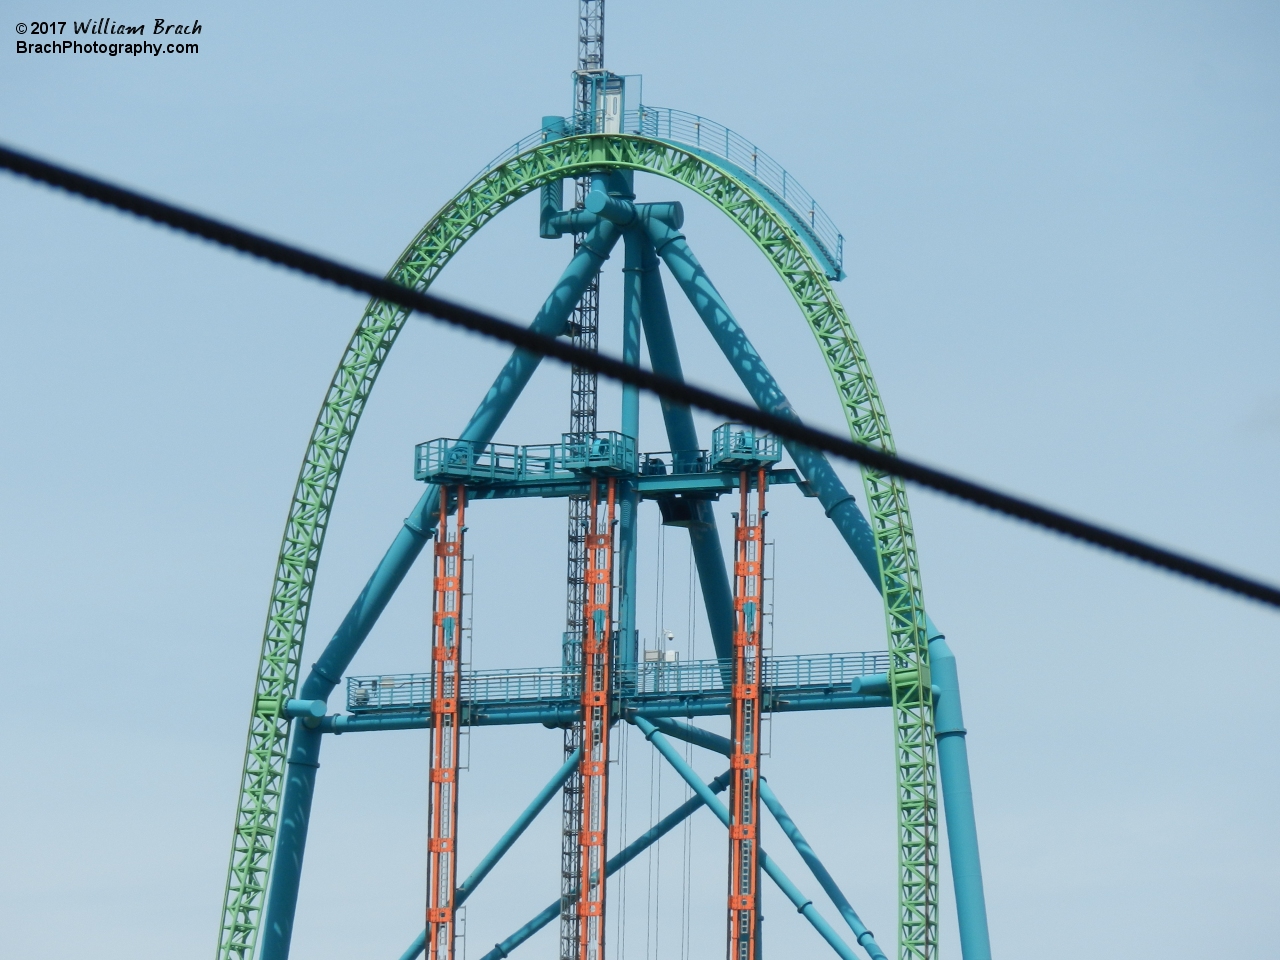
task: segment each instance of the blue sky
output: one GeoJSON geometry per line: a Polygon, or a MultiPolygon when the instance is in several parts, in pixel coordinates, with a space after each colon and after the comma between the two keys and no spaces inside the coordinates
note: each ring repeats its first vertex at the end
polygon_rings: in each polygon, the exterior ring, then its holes
{"type": "MultiPolygon", "coordinates": [[[[848,278],[837,287],[867,350],[902,452],[1278,583],[1279,315],[1280,13],[1265,3],[612,3],[607,16],[606,64],[645,77],[645,101],[705,114],[761,144],[810,190],[844,232],[848,278]]],[[[130,957],[208,955],[213,949],[252,679],[285,509],[319,402],[363,301],[8,177],[0,177],[3,356],[0,480],[0,641],[9,667],[0,805],[0,922],[14,955],[130,957]]],[[[911,492],[927,600],[959,657],[994,948],[998,956],[1119,957],[1266,956],[1276,938],[1276,614],[921,491],[911,492]]],[[[149,6],[126,2],[101,13],[122,22],[201,19],[200,53],[147,59],[0,54],[0,140],[382,272],[427,219],[490,158],[569,104],[575,5],[558,3],[149,6]]],[[[295,941],[296,957],[397,957],[421,920],[424,736],[407,732],[326,742],[295,941]]],[[[320,574],[304,664],[312,661],[419,493],[409,470],[412,443],[457,433],[505,351],[421,322],[403,335],[374,393],[344,477],[320,574]]],[[[774,723],[770,779],[882,942],[893,942],[892,755],[883,715],[781,717],[774,723]]],[[[478,666],[554,663],[563,612],[563,505],[535,503],[473,510],[478,666]]],[[[778,559],[778,653],[877,649],[884,644],[878,600],[821,513],[781,490],[770,508],[778,559]]],[[[710,208],[667,183],[643,181],[643,199],[685,201],[688,239],[805,418],[839,428],[840,408],[792,302],[750,244],[710,208]]],[[[694,956],[722,950],[723,835],[706,814],[627,873],[625,898],[627,956],[679,956],[682,859],[691,856],[694,956]]],[[[520,202],[466,247],[434,289],[516,318],[530,317],[568,257],[567,243],[538,240],[534,202],[520,202]]],[[[464,869],[558,766],[559,734],[541,729],[476,732],[463,797],[464,869]]],[[[556,816],[546,814],[471,902],[467,924],[473,957],[555,897],[556,816]]],[[[659,531],[651,514],[641,535],[641,633],[706,644],[706,627],[690,630],[685,544],[670,530],[659,581],[659,531]]],[[[414,670],[426,646],[427,574],[416,570],[352,667],[354,674],[414,670]]],[[[497,439],[545,443],[563,429],[567,375],[548,366],[497,439]]],[[[627,741],[627,823],[635,828],[684,799],[682,786],[627,741]]],[[[739,396],[741,392],[684,304],[674,314],[689,376],[739,396]]],[[[772,943],[820,947],[790,910],[765,908],[772,943]]],[[[617,348],[618,272],[605,275],[605,348],[617,348]]],[[[10,3],[14,22],[86,12],[10,3]]],[[[665,447],[646,401],[640,447],[665,447]]],[[[944,955],[958,956],[951,905],[943,903],[944,955]]]]}

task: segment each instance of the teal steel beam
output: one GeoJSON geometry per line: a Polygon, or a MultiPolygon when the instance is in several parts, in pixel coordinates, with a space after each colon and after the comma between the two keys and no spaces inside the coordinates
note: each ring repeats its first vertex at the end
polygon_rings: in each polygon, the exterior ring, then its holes
{"type": "MultiPolygon", "coordinates": [[[[636,480],[628,479],[618,483],[619,503],[619,522],[620,604],[618,624],[621,638],[616,655],[623,666],[634,665],[639,657],[636,626],[638,521],[639,495],[636,480]]],[[[624,234],[623,303],[623,362],[635,367],[640,365],[641,337],[639,259],[629,236],[624,234]]],[[[639,390],[633,386],[623,385],[621,402],[621,433],[638,441],[639,433],[639,390]]],[[[593,193],[589,200],[599,194],[593,193]]]]}
{"type": "MultiPolygon", "coordinates": [[[[760,846],[758,853],[759,866],[769,875],[797,909],[811,924],[842,960],[857,960],[854,952],[781,869],[760,846]]],[[[727,808],[707,792],[701,780],[658,729],[641,716],[633,720],[645,736],[724,824],[728,828],[730,819],[727,808]]]]}
{"type": "MultiPolygon", "coordinates": [[[[305,722],[294,724],[267,897],[260,952],[260,960],[287,960],[292,932],[321,742],[321,729],[305,722]]],[[[439,487],[429,485],[303,684],[299,700],[326,700],[429,538],[437,518],[439,487]]],[[[551,336],[562,335],[571,311],[621,235],[616,225],[601,223],[582,244],[532,324],[532,329],[551,336]]],[[[541,361],[541,356],[527,351],[515,350],[461,435],[461,439],[488,444],[541,361]]]]}
{"type": "MultiPolygon", "coordinates": [[[[634,481],[640,499],[658,499],[680,494],[691,494],[693,500],[702,497],[713,499],[734,492],[739,486],[739,474],[715,472],[702,474],[674,474],[641,476],[634,481]]],[[[524,480],[507,483],[472,486],[468,483],[468,504],[483,500],[526,498],[552,498],[577,496],[589,494],[590,486],[589,480],[575,478],[559,480],[524,480]]],[[[800,485],[802,494],[808,489],[796,470],[788,469],[769,470],[769,486],[800,485]]]]}
{"type": "Polygon", "coordinates": [[[570,777],[581,758],[581,748],[571,754],[562,766],[494,846],[458,887],[456,892],[455,903],[460,906],[474,891],[498,862],[502,858],[570,777]]]}
{"type": "MultiPolygon", "coordinates": [[[[294,722],[282,711],[286,700],[297,695],[301,651],[311,609],[312,590],[344,465],[371,391],[409,313],[386,301],[372,300],[362,314],[323,399],[291,500],[275,573],[257,670],[219,932],[218,960],[250,960],[261,929],[264,894],[275,850],[288,739],[294,722]]],[[[893,453],[895,446],[884,405],[861,342],[823,269],[791,226],[751,184],[707,158],[657,140],[626,135],[539,137],[487,167],[429,220],[391,267],[387,277],[414,290],[427,290],[466,242],[510,205],[547,184],[610,170],[639,171],[674,181],[706,200],[742,230],[787,287],[826,364],[853,440],[893,453]]],[[[894,742],[899,814],[899,946],[904,960],[933,960],[936,948],[936,854],[933,726],[923,599],[907,495],[903,484],[893,477],[864,468],[861,481],[881,563],[882,590],[893,670],[894,742]]]]}
{"type": "MultiPolygon", "coordinates": [[[[527,725],[540,724],[550,727],[566,726],[580,715],[580,705],[570,700],[528,704],[504,704],[464,703],[464,723],[469,726],[527,725]]],[[[786,692],[776,696],[765,695],[770,712],[779,713],[890,707],[891,701],[887,694],[867,695],[852,691],[832,692],[819,690],[786,692]]],[[[619,712],[626,717],[643,717],[654,722],[661,718],[708,716],[726,716],[729,712],[731,700],[727,693],[712,695],[674,695],[657,701],[634,705],[624,701],[619,712]]],[[[324,733],[341,734],[429,728],[432,722],[429,708],[384,713],[340,714],[330,715],[319,721],[319,728],[324,733]]]]}
{"type": "MultiPolygon", "coordinates": [[[[895,482],[863,470],[864,487],[870,493],[879,531],[873,529],[824,456],[805,446],[788,442],[786,448],[855,555],[884,597],[893,663],[891,674],[898,794],[900,900],[899,949],[903,958],[926,960],[935,954],[937,937],[935,848],[937,827],[936,760],[925,613],[911,528],[888,522],[892,512],[902,516],[906,493],[895,482]]],[[[652,218],[644,224],[657,250],[757,405],[777,415],[799,418],[680,233],[652,218]]]]}
{"type": "MultiPolygon", "coordinates": [[[[704,604],[717,658],[728,661],[733,657],[732,639],[734,620],[732,592],[713,508],[710,502],[695,500],[691,502],[692,517],[688,530],[704,604]]],[[[683,382],[683,372],[660,273],[658,257],[648,236],[636,228],[626,232],[624,241],[629,252],[633,247],[638,249],[640,264],[641,316],[652,369],[658,374],[683,382]]],[[[679,452],[700,449],[691,411],[687,406],[672,403],[664,399],[661,408],[671,450],[679,452]]]]}
{"type": "MultiPolygon", "coordinates": [[[[552,218],[561,213],[563,205],[563,179],[554,179],[540,187],[540,237],[550,239],[558,239],[564,233],[551,223],[552,218]]],[[[567,132],[565,118],[557,116],[543,116],[542,121],[542,130],[544,142],[564,137],[567,132]]]]}
{"type": "MultiPolygon", "coordinates": [[[[854,934],[857,941],[868,953],[873,960],[887,960],[882,950],[799,829],[782,805],[766,781],[762,779],[760,783],[760,797],[835,906],[854,934]]],[[[732,751],[732,744],[729,739],[698,727],[678,720],[666,718],[652,721],[653,726],[660,731],[717,753],[728,756],[732,751]]]]}
{"type": "MultiPolygon", "coordinates": [[[[456,890],[455,905],[461,906],[560,789],[573,773],[581,757],[581,748],[571,754],[562,766],[471,873],[456,890]]],[[[402,955],[401,960],[415,960],[425,949],[426,928],[402,955]]]]}
{"type": "MultiPolygon", "coordinates": [[[[799,420],[793,408],[725,302],[690,249],[683,234],[660,218],[641,216],[641,207],[617,197],[607,197],[598,202],[596,213],[621,225],[642,224],[657,253],[665,263],[755,402],[761,409],[799,420]]],[[[786,441],[787,450],[859,562],[878,589],[881,580],[874,533],[855,501],[824,455],[807,447],[786,441]]]]}
{"type": "Polygon", "coordinates": [[[963,960],[991,960],[991,951],[981,867],[956,660],[944,637],[930,622],[930,660],[935,707],[935,725],[944,810],[963,960]]]}
{"type": "MultiPolygon", "coordinates": [[[[705,802],[703,794],[695,794],[608,861],[606,865],[606,877],[611,876],[703,806],[705,802]]],[[[512,935],[498,944],[480,960],[500,960],[509,956],[510,952],[552,921],[559,915],[562,902],[558,899],[546,908],[512,935]]],[[[729,770],[703,786],[707,795],[714,796],[726,790],[730,777],[729,770]]],[[[406,952],[400,960],[413,960],[416,955],[406,952]]]]}
{"type": "Polygon", "coordinates": [[[760,798],[766,805],[785,834],[792,842],[796,849],[852,931],[857,941],[867,952],[873,960],[887,960],[871,931],[867,928],[790,816],[780,803],[765,779],[760,781],[760,798]]]}

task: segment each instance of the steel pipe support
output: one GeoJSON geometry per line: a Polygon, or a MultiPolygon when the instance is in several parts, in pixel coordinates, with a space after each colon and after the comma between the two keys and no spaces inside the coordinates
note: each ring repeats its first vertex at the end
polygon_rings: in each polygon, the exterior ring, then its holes
{"type": "Polygon", "coordinates": [[[324,718],[328,705],[325,700],[310,700],[290,699],[285,702],[283,713],[290,718],[314,719],[324,718]]]}
{"type": "MultiPolygon", "coordinates": [[[[791,841],[854,934],[857,941],[868,953],[872,960],[888,960],[871,933],[864,925],[854,909],[766,782],[763,778],[760,784],[760,796],[783,831],[791,841]]],[[[653,726],[662,732],[698,746],[728,756],[733,751],[730,739],[675,719],[660,719],[652,721],[653,726]]]]}
{"type": "Polygon", "coordinates": [[[593,191],[587,198],[584,205],[587,211],[620,226],[636,225],[641,227],[651,221],[661,223],[678,230],[683,224],[684,216],[682,204],[678,202],[668,202],[639,204],[626,197],[593,191]]]}
{"type": "Polygon", "coordinates": [[[261,933],[260,956],[265,960],[288,958],[317,771],[322,737],[320,729],[295,722],[286,769],[284,796],[277,828],[277,838],[261,933]]]}
{"type": "Polygon", "coordinates": [[[581,747],[572,754],[488,853],[457,888],[455,902],[460,906],[474,891],[498,862],[503,857],[571,776],[581,759],[581,747]]]}
{"type": "MultiPolygon", "coordinates": [[[[611,876],[704,805],[702,795],[696,795],[674,810],[612,858],[606,863],[606,877],[611,876]]],[[[513,950],[557,917],[560,911],[561,901],[556,900],[512,935],[494,947],[480,960],[497,960],[508,957],[513,950]]],[[[726,789],[731,774],[727,771],[704,785],[711,797],[726,789]]],[[[415,941],[417,953],[412,945],[400,960],[414,960],[421,953],[424,936],[415,941]]]]}
{"type": "MultiPolygon", "coordinates": [[[[522,834],[573,773],[581,758],[580,747],[566,761],[563,765],[466,879],[457,889],[454,903],[460,907],[501,858],[522,834]]],[[[402,955],[400,960],[415,960],[425,949],[426,933],[425,929],[402,955]]]]}
{"type": "MultiPolygon", "coordinates": [[[[857,960],[854,952],[788,877],[782,869],[769,857],[761,846],[758,850],[758,861],[760,866],[822,937],[843,960],[857,960]]],[[[639,716],[634,722],[654,746],[727,828],[730,822],[729,810],[706,790],[706,786],[655,726],[639,716]]]]}
{"type": "MultiPolygon", "coordinates": [[[[634,666],[639,656],[636,627],[638,522],[639,494],[635,481],[625,480],[618,483],[620,585],[618,627],[620,639],[617,649],[619,662],[625,666],[634,666]]],[[[623,336],[622,359],[630,366],[639,367],[641,351],[641,302],[640,255],[628,231],[624,233],[623,336]]],[[[639,391],[635,386],[623,385],[621,402],[621,433],[636,440],[639,436],[639,391]]]]}
{"type": "MultiPolygon", "coordinates": [[[[653,217],[643,224],[657,252],[708,329],[755,403],[763,410],[796,420],[800,419],[720,294],[678,230],[653,217]]],[[[824,455],[805,446],[784,441],[789,454],[877,589],[881,589],[879,565],[873,532],[855,501],[824,455]]]]}
{"type": "Polygon", "coordinates": [[[956,661],[943,635],[930,623],[930,665],[934,692],[935,726],[944,810],[963,960],[990,960],[991,952],[966,741],[956,661]]]}
{"type": "Polygon", "coordinates": [[[867,928],[790,816],[778,800],[766,780],[762,778],[760,784],[760,797],[826,893],[854,934],[857,941],[873,960],[888,960],[871,933],[867,928]]]}
{"type": "MultiPolygon", "coordinates": [[[[712,503],[695,499],[691,502],[692,516],[688,530],[703,599],[717,659],[728,661],[733,657],[732,639],[734,619],[732,591],[712,503]]],[[[624,234],[628,249],[637,248],[640,271],[642,325],[652,368],[657,373],[683,383],[684,376],[660,273],[658,257],[646,233],[634,228],[624,234]]],[[[661,399],[661,408],[670,447],[674,452],[700,449],[690,407],[661,399]]]]}

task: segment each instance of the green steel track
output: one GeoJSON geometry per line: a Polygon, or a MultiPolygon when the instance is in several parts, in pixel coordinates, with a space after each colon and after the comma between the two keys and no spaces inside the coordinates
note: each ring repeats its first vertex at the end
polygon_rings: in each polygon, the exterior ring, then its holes
{"type": "MultiPolygon", "coordinates": [[[[274,848],[290,722],[283,712],[285,701],[297,694],[301,655],[317,567],[342,468],[373,385],[408,315],[402,308],[374,300],[368,305],[345,351],[320,409],[291,503],[275,575],[254,694],[219,939],[218,960],[251,960],[255,949],[274,848]]],[[[549,182],[608,169],[629,169],[669,178],[705,198],[738,224],[770,261],[794,297],[821,350],[840,398],[852,439],[893,453],[895,449],[884,407],[861,344],[826,275],[797,233],[752,188],[716,163],[667,142],[628,135],[590,135],[558,139],[530,148],[480,176],[442,208],[416,236],[386,276],[401,285],[424,291],[467,240],[512,203],[549,182]]],[[[924,609],[916,546],[904,486],[899,479],[862,469],[869,518],[876,540],[891,660],[899,846],[899,955],[902,960],[931,960],[937,953],[937,782],[932,699],[924,609]]]]}

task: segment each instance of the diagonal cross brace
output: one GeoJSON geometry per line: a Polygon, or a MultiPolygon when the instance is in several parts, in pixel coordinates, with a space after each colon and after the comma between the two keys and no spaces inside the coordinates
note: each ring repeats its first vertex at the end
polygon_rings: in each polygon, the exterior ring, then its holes
{"type": "MultiPolygon", "coordinates": [[[[760,867],[769,875],[797,909],[811,924],[842,960],[858,960],[853,950],[818,912],[810,899],[806,898],[778,865],[760,847],[758,854],[760,867]]],[[[727,827],[730,821],[729,812],[721,802],[707,792],[705,786],[671,744],[653,724],[641,717],[636,717],[633,721],[661,754],[727,827]]]]}
{"type": "MultiPolygon", "coordinates": [[[[655,843],[704,805],[704,798],[695,794],[608,861],[606,865],[606,877],[611,876],[649,847],[655,843]]],[[[500,960],[509,956],[509,953],[559,916],[562,901],[558,899],[505,940],[495,946],[480,960],[500,960]]],[[[726,771],[718,777],[702,786],[713,796],[725,790],[730,778],[730,772],[726,771]]],[[[401,960],[414,960],[421,951],[422,938],[402,956],[401,960]]]]}
{"type": "MultiPolygon", "coordinates": [[[[854,934],[857,941],[868,953],[873,960],[887,960],[885,954],[826,868],[780,802],[765,779],[760,780],[760,797],[833,903],[854,934]]],[[[663,718],[653,721],[655,727],[687,742],[727,756],[731,754],[731,743],[728,739],[699,727],[676,720],[663,718]]]]}

